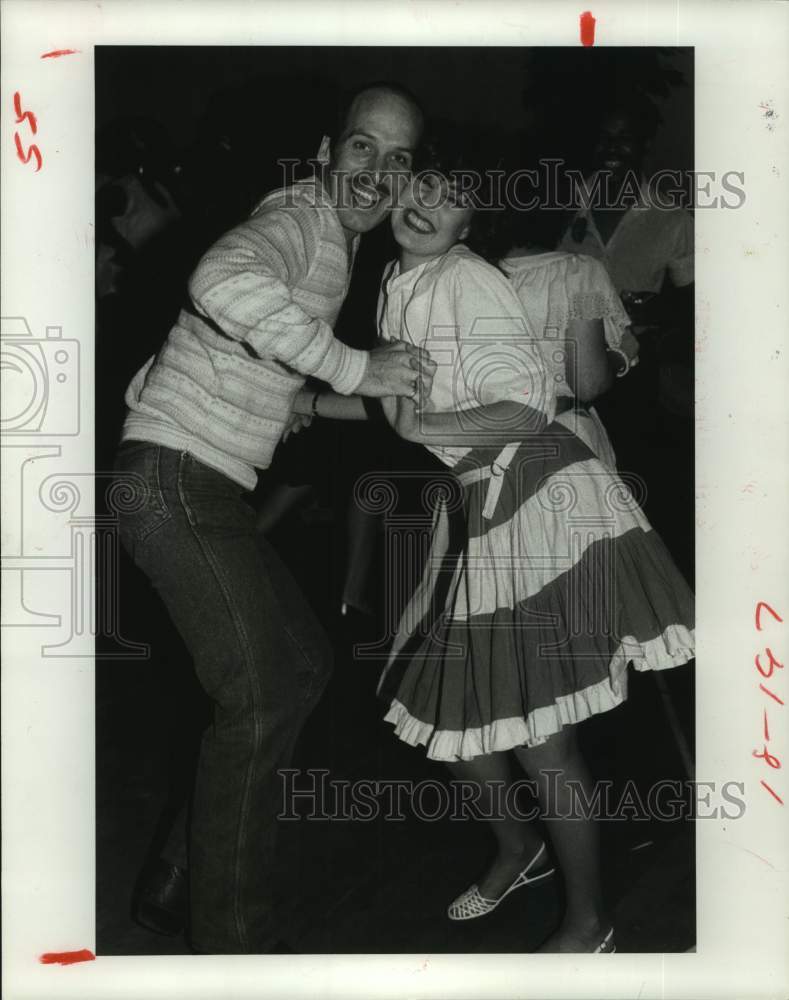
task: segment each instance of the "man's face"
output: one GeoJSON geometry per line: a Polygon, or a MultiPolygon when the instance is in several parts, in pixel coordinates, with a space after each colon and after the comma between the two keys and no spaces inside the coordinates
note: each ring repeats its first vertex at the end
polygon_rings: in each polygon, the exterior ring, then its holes
{"type": "Polygon", "coordinates": [[[380,223],[389,213],[396,193],[410,175],[413,151],[418,141],[421,128],[421,118],[413,106],[397,94],[385,91],[370,91],[359,96],[350,108],[344,132],[330,147],[327,186],[342,226],[349,233],[366,233],[380,223]]]}
{"type": "Polygon", "coordinates": [[[597,167],[610,172],[615,180],[622,181],[629,170],[640,173],[644,152],[643,141],[637,133],[634,124],[625,113],[612,113],[605,118],[602,125],[595,152],[597,167]]]}

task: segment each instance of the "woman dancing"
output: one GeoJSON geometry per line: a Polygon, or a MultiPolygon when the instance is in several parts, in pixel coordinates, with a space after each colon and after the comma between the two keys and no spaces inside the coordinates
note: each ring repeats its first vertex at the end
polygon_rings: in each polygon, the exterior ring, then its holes
{"type": "MultiPolygon", "coordinates": [[[[400,256],[385,275],[379,308],[380,334],[426,347],[439,363],[430,397],[419,412],[413,400],[389,400],[385,413],[401,437],[424,445],[452,470],[460,491],[464,528],[458,545],[452,537],[451,499],[438,508],[426,572],[404,615],[379,690],[391,699],[386,717],[404,742],[425,746],[428,757],[447,762],[457,777],[478,784],[484,800],[501,774],[503,753],[511,751],[538,791],[553,852],[564,877],[566,908],[560,925],[538,950],[546,952],[614,952],[614,932],[602,900],[597,829],[591,817],[576,818],[578,789],[591,801],[590,777],[576,741],[576,723],[621,704],[627,695],[627,668],[660,669],[686,663],[693,657],[693,597],[664,547],[613,468],[610,454],[599,458],[600,432],[568,387],[559,392],[543,359],[547,345],[534,333],[508,278],[469,249],[482,214],[451,180],[464,161],[432,151],[433,176],[420,174],[391,218],[400,256]]],[[[450,917],[468,919],[489,912],[513,889],[547,876],[553,867],[538,830],[511,818],[492,823],[498,842],[498,857],[485,876],[450,906],[450,917]]]]}

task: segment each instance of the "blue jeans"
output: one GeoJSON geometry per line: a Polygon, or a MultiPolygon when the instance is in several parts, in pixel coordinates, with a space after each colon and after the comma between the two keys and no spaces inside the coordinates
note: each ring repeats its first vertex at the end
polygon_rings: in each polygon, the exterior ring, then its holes
{"type": "Polygon", "coordinates": [[[255,511],[245,502],[243,488],[185,453],[143,442],[125,442],[119,451],[115,469],[119,478],[131,477],[135,509],[121,515],[120,534],[124,547],[157,590],[193,658],[198,681],[213,703],[213,721],[203,736],[195,780],[189,846],[192,945],[205,953],[260,953],[268,951],[278,936],[273,904],[277,815],[281,810],[282,785],[276,771],[288,766],[301,728],[326,686],[332,667],[332,650],[325,634],[299,588],[270,546],[255,531],[255,511]]]}

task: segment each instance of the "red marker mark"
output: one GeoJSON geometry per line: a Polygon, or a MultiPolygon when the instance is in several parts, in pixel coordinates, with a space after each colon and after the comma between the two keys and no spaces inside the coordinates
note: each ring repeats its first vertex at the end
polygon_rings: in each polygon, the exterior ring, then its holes
{"type": "Polygon", "coordinates": [[[779,704],[783,706],[784,702],[776,695],[762,684],[758,685],[762,691],[770,696],[774,700],[779,704]]]}
{"type": "Polygon", "coordinates": [[[37,129],[37,120],[35,114],[30,111],[23,111],[21,105],[21,96],[19,92],[15,92],[13,100],[16,117],[16,123],[19,124],[27,120],[32,133],[36,135],[37,129]]]}
{"type": "MultiPolygon", "coordinates": [[[[41,153],[37,145],[31,144],[27,150],[23,149],[22,140],[18,131],[15,131],[14,136],[17,157],[24,164],[28,164],[34,156],[36,160],[35,172],[40,171],[42,164],[42,158],[41,153]]],[[[21,124],[25,123],[33,135],[37,134],[38,125],[36,115],[31,111],[23,111],[20,92],[15,92],[13,98],[14,109],[16,116],[16,123],[21,124]]]]}
{"type": "Polygon", "coordinates": [[[763,601],[759,601],[756,607],[755,618],[755,622],[757,630],[762,631],[761,619],[762,609],[766,609],[775,620],[782,623],[783,619],[778,614],[770,605],[763,601]]]}
{"type": "Polygon", "coordinates": [[[17,155],[18,159],[24,164],[30,163],[32,157],[35,157],[36,163],[35,172],[40,171],[42,164],[42,157],[40,151],[36,145],[33,143],[25,153],[18,133],[14,133],[14,137],[17,155]]]}
{"type": "Polygon", "coordinates": [[[591,12],[587,11],[580,14],[580,39],[583,46],[589,47],[594,45],[596,20],[593,16],[591,12]]]}
{"type": "MultiPolygon", "coordinates": [[[[770,729],[766,707],[763,711],[763,728],[764,742],[762,751],[752,750],[752,756],[761,760],[771,768],[777,770],[782,768],[781,760],[767,749],[767,744],[770,740],[770,729]]],[[[755,666],[760,676],[766,679],[773,677],[775,669],[784,669],[784,664],[775,656],[770,647],[766,647],[763,652],[769,661],[766,667],[762,664],[759,653],[755,654],[754,661],[755,666]]],[[[767,602],[759,601],[756,606],[755,613],[755,627],[760,632],[762,628],[761,616],[763,611],[767,611],[775,621],[782,622],[782,618],[767,602]]],[[[761,682],[759,686],[761,691],[781,706],[785,707],[785,701],[761,682]]],[[[780,805],[784,804],[783,799],[765,780],[759,782],[780,805]]]]}
{"type": "Polygon", "coordinates": [[[59,50],[55,50],[45,53],[40,56],[41,59],[52,58],[56,58],[67,55],[76,54],[81,50],[69,49],[61,49],[59,50]]]}
{"type": "Polygon", "coordinates": [[[53,964],[68,965],[81,962],[89,961],[93,961],[97,958],[94,953],[87,949],[77,950],[79,951],[55,952],[48,952],[41,955],[39,961],[43,964],[53,964]]]}
{"type": "Polygon", "coordinates": [[[772,769],[781,769],[781,760],[775,755],[770,753],[765,746],[762,752],[752,751],[752,756],[765,761],[772,769]]]}
{"type": "Polygon", "coordinates": [[[783,805],[783,799],[774,791],[770,785],[763,780],[761,780],[760,783],[776,800],[779,804],[783,805]]]}
{"type": "Polygon", "coordinates": [[[759,673],[764,677],[768,679],[772,676],[775,668],[784,669],[784,664],[778,661],[774,656],[771,649],[767,646],[766,653],[770,661],[768,670],[763,669],[757,652],[755,659],[755,664],[759,673]]]}

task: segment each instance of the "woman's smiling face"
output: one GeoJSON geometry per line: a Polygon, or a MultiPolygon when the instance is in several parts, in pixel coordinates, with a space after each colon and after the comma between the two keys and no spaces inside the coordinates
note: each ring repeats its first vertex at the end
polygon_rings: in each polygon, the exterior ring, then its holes
{"type": "Polygon", "coordinates": [[[392,226],[394,237],[401,250],[401,265],[404,270],[439,256],[467,236],[474,210],[467,195],[458,192],[454,185],[443,176],[433,172],[425,172],[414,177],[411,183],[401,194],[398,206],[392,210],[392,226]]]}

